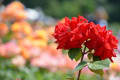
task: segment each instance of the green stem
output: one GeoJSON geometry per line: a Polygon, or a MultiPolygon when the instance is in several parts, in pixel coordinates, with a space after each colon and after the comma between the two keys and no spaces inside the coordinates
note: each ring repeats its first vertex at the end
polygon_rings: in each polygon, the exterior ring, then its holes
{"type": "MultiPolygon", "coordinates": [[[[82,56],[80,62],[80,64],[83,60],[86,48],[87,47],[85,47],[82,53],[82,56]]],[[[77,80],[80,80],[80,77],[81,71],[83,69],[79,70],[77,78],[77,80]]]]}

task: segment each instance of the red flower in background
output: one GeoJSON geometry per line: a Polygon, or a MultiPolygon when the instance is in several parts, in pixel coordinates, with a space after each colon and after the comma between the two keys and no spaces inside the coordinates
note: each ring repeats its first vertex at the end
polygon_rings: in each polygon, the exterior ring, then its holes
{"type": "Polygon", "coordinates": [[[96,25],[92,22],[88,23],[87,19],[83,18],[85,17],[79,16],[77,17],[79,18],[73,17],[70,21],[70,19],[66,17],[65,19],[65,23],[58,23],[55,28],[54,36],[56,40],[56,43],[58,43],[58,45],[57,49],[66,49],[77,48],[81,48],[81,45],[84,44],[89,50],[93,50],[95,51],[94,56],[98,56],[101,58],[99,59],[105,60],[103,59],[109,58],[112,62],[112,59],[111,58],[116,56],[116,54],[113,50],[117,48],[118,41],[115,36],[112,35],[112,31],[108,30],[106,30],[106,26],[102,27],[100,25],[96,25]]]}

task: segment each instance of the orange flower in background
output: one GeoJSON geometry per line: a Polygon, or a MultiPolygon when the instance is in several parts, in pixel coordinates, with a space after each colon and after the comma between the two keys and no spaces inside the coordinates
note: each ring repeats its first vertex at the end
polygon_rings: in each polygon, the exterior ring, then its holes
{"type": "Polygon", "coordinates": [[[8,33],[8,28],[6,24],[0,22],[0,37],[3,36],[8,33]]]}
{"type": "Polygon", "coordinates": [[[47,37],[47,33],[43,30],[39,30],[37,31],[36,31],[32,34],[28,36],[24,37],[24,39],[21,38],[21,40],[19,40],[20,44],[25,45],[36,47],[42,48],[46,48],[47,46],[48,41],[47,37]]]}
{"type": "Polygon", "coordinates": [[[31,41],[25,38],[23,39],[18,40],[19,45],[21,48],[21,56],[22,56],[26,59],[30,59],[30,53],[29,52],[31,51],[29,51],[32,46],[31,43],[31,41]]]}
{"type": "Polygon", "coordinates": [[[36,29],[34,38],[36,39],[40,39],[46,41],[48,40],[47,36],[47,32],[44,30],[37,30],[36,29]]]}
{"type": "Polygon", "coordinates": [[[41,52],[41,49],[38,47],[29,46],[28,48],[23,46],[25,48],[22,48],[21,53],[21,54],[25,59],[29,60],[33,58],[35,58],[39,56],[40,56],[41,52]]]}
{"type": "Polygon", "coordinates": [[[21,50],[21,54],[25,59],[29,59],[30,57],[30,55],[28,51],[24,48],[21,50]]]}
{"type": "Polygon", "coordinates": [[[24,58],[29,60],[30,59],[34,57],[35,57],[39,56],[41,52],[41,48],[37,46],[33,45],[33,44],[31,39],[33,38],[25,38],[21,40],[19,40],[19,45],[21,48],[21,54],[24,58]]]}
{"type": "Polygon", "coordinates": [[[5,8],[9,10],[11,9],[9,8],[16,9],[23,10],[24,9],[24,5],[20,2],[19,1],[15,1],[11,3],[5,8]]]}
{"type": "Polygon", "coordinates": [[[15,17],[15,19],[19,21],[20,20],[26,19],[27,17],[26,16],[26,12],[22,10],[18,10],[20,11],[16,11],[13,17],[15,17]]]}
{"type": "Polygon", "coordinates": [[[120,72],[120,63],[117,63],[115,62],[110,64],[110,69],[112,69],[112,70],[120,72]]]}
{"type": "Polygon", "coordinates": [[[32,33],[32,29],[30,24],[28,22],[24,21],[18,21],[20,22],[16,22],[12,24],[11,29],[13,32],[20,32],[26,35],[30,35],[32,33]]]}
{"type": "MultiPolygon", "coordinates": [[[[49,44],[49,47],[48,45],[46,49],[51,53],[51,55],[56,56],[58,55],[58,50],[56,50],[57,44],[51,43],[53,44],[49,44]]],[[[60,52],[60,54],[61,54],[61,53],[60,52]]]]}
{"type": "Polygon", "coordinates": [[[31,25],[27,22],[24,21],[19,24],[23,27],[22,28],[23,32],[27,35],[30,35],[32,33],[32,29],[31,25]]]}
{"type": "Polygon", "coordinates": [[[17,1],[13,1],[15,2],[10,3],[4,10],[1,14],[1,16],[3,20],[8,20],[10,19],[15,20],[13,19],[17,20],[21,20],[26,19],[26,12],[24,10],[24,6],[21,2],[17,1]]]}
{"type": "Polygon", "coordinates": [[[49,40],[55,39],[53,37],[53,35],[55,27],[49,27],[46,29],[48,36],[49,40]]]}

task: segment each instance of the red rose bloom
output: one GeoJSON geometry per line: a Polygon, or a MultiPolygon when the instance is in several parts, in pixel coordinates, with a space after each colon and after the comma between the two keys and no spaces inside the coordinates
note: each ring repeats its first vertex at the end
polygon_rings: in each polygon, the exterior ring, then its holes
{"type": "Polygon", "coordinates": [[[90,49],[94,49],[95,51],[94,55],[97,56],[101,57],[99,58],[103,60],[107,58],[108,58],[112,61],[111,57],[112,59],[112,57],[116,57],[116,52],[115,54],[114,49],[118,49],[117,48],[118,41],[115,36],[112,35],[112,31],[108,30],[106,30],[106,26],[102,27],[99,25],[94,25],[94,27],[92,27],[89,33],[90,34],[89,37],[91,39],[84,44],[90,49]]]}
{"type": "Polygon", "coordinates": [[[115,36],[112,35],[112,31],[108,30],[106,30],[106,26],[102,27],[100,25],[96,25],[92,22],[88,23],[87,19],[83,18],[85,17],[79,16],[77,17],[79,18],[74,17],[70,20],[69,18],[65,17],[65,23],[58,23],[55,28],[54,36],[56,40],[56,43],[58,43],[58,45],[57,49],[66,49],[77,48],[81,48],[81,44],[82,45],[84,44],[89,50],[93,50],[95,51],[94,56],[98,56],[101,58],[99,59],[105,60],[103,59],[109,58],[112,62],[112,59],[111,58],[116,56],[116,54],[113,50],[117,48],[118,41],[115,36]]]}
{"type": "Polygon", "coordinates": [[[54,37],[55,37],[57,41],[55,41],[59,44],[58,45],[57,49],[66,49],[77,48],[81,48],[81,44],[88,38],[85,38],[85,33],[86,35],[85,31],[87,30],[87,26],[85,25],[88,25],[88,21],[84,18],[82,16],[78,16],[78,18],[75,17],[74,16],[70,22],[69,18],[65,17],[65,23],[58,23],[58,25],[56,25],[55,30],[54,37]]]}

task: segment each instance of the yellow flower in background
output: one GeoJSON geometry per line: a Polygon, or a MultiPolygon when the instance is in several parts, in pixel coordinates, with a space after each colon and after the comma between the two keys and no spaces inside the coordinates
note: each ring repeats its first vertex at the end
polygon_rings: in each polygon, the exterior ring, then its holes
{"type": "Polygon", "coordinates": [[[30,35],[32,33],[32,29],[31,25],[27,22],[26,23],[25,21],[21,23],[23,32],[28,35],[30,35]]]}
{"type": "Polygon", "coordinates": [[[38,46],[43,48],[47,47],[48,38],[47,33],[45,30],[36,30],[34,34],[34,38],[32,39],[34,39],[32,43],[34,44],[32,45],[38,46]]]}
{"type": "Polygon", "coordinates": [[[11,29],[13,32],[19,32],[21,30],[21,26],[19,22],[16,22],[12,24],[11,29]]]}
{"type": "Polygon", "coordinates": [[[47,42],[43,40],[33,40],[32,42],[33,46],[37,46],[41,48],[46,48],[47,46],[47,42]]]}
{"type": "Polygon", "coordinates": [[[43,48],[47,47],[48,40],[47,33],[45,30],[36,30],[33,34],[28,36],[28,37],[25,38],[29,40],[30,40],[32,45],[35,46],[43,48]]]}
{"type": "Polygon", "coordinates": [[[44,30],[37,30],[36,29],[34,38],[37,39],[43,40],[46,41],[48,40],[47,36],[47,32],[44,30]]]}
{"type": "MultiPolygon", "coordinates": [[[[22,40],[19,40],[20,44],[25,44],[26,45],[27,44],[27,45],[29,44],[30,46],[34,46],[34,47],[46,48],[48,46],[48,36],[47,36],[47,32],[45,30],[36,30],[34,33],[23,38],[22,40]],[[27,43],[29,43],[27,44],[27,43]]],[[[24,46],[24,45],[23,46],[24,46]]]]}
{"type": "Polygon", "coordinates": [[[24,21],[18,21],[20,22],[16,22],[12,24],[11,29],[13,32],[20,32],[26,35],[30,35],[32,33],[32,29],[30,24],[28,22],[24,21]]]}

